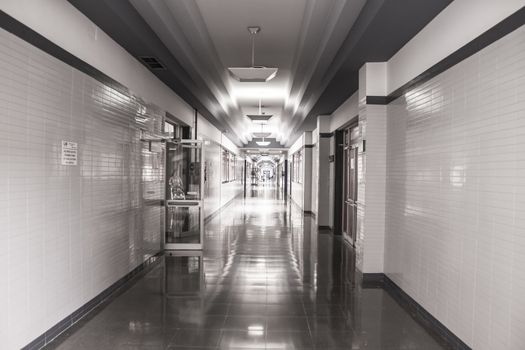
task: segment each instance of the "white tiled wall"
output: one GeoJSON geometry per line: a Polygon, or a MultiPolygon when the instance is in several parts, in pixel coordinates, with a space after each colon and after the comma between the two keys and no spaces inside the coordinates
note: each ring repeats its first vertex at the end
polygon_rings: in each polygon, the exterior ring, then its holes
{"type": "Polygon", "coordinates": [[[206,172],[205,187],[204,212],[205,218],[213,214],[223,206],[239,195],[243,193],[244,187],[240,178],[238,178],[234,181],[223,183],[222,174],[222,150],[223,148],[237,155],[236,167],[237,167],[236,173],[240,174],[245,161],[241,156],[239,150],[233,142],[201,115],[199,114],[197,122],[198,138],[205,141],[205,150],[206,172]]]}
{"type": "Polygon", "coordinates": [[[221,206],[221,187],[222,183],[221,178],[221,162],[222,154],[220,144],[217,143],[210,140],[206,140],[204,148],[205,150],[205,173],[204,206],[204,215],[207,217],[217,211],[221,206]]]}
{"type": "MultiPolygon", "coordinates": [[[[302,208],[304,207],[304,187],[303,183],[293,182],[289,177],[290,186],[289,191],[291,199],[298,205],[302,208]]],[[[304,138],[304,134],[298,138],[290,148],[288,152],[289,168],[292,164],[292,157],[296,152],[300,150],[303,152],[303,156],[302,169],[299,170],[304,173],[304,145],[305,143],[304,138]]],[[[289,175],[292,173],[289,169],[289,175]]]]}
{"type": "Polygon", "coordinates": [[[160,206],[146,205],[145,200],[162,198],[164,172],[161,152],[150,152],[144,143],[140,141],[135,116],[143,112],[159,117],[161,112],[130,96],[119,93],[44,53],[5,31],[0,30],[0,262],[5,269],[0,287],[0,348],[17,349],[25,345],[99,293],[160,249],[162,211],[160,206]],[[60,157],[62,140],[77,142],[79,147],[78,166],[62,166],[60,157]]]}
{"type": "Polygon", "coordinates": [[[388,129],[385,266],[386,272],[391,279],[469,345],[476,349],[525,349],[525,69],[525,26],[512,33],[421,86],[412,90],[389,106],[388,129]]]}
{"type": "Polygon", "coordinates": [[[357,240],[356,245],[358,252],[358,266],[363,273],[379,273],[384,271],[385,210],[386,143],[387,107],[382,105],[367,105],[361,100],[359,111],[359,125],[361,132],[361,139],[366,141],[365,145],[361,142],[358,151],[358,181],[357,240]]]}

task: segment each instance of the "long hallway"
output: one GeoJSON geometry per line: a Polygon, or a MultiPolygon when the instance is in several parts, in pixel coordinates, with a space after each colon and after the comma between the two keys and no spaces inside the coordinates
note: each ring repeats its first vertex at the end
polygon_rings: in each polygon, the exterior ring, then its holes
{"type": "Polygon", "coordinates": [[[263,349],[442,349],[438,342],[417,323],[383,289],[363,287],[354,283],[355,269],[354,250],[329,233],[318,232],[316,221],[310,216],[305,216],[291,203],[283,199],[272,186],[253,187],[248,199],[237,199],[206,225],[205,248],[203,252],[165,254],[157,265],[130,287],[111,298],[94,313],[48,345],[46,349],[263,349]]]}

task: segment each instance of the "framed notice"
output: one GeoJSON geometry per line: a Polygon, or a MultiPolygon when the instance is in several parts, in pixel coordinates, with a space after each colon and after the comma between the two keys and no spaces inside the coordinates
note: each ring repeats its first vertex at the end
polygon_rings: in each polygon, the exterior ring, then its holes
{"type": "Polygon", "coordinates": [[[61,162],[62,165],[72,166],[77,165],[78,148],[78,144],[76,142],[66,141],[62,141],[62,145],[61,162]]]}

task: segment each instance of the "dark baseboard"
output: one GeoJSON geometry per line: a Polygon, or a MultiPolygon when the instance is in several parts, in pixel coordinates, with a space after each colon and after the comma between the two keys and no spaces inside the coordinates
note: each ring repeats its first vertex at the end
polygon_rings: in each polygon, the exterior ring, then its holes
{"type": "Polygon", "coordinates": [[[332,231],[332,228],[330,226],[320,225],[318,226],[318,230],[323,230],[332,231]]]}
{"type": "Polygon", "coordinates": [[[317,215],[316,214],[316,213],[310,210],[304,210],[304,212],[303,210],[304,214],[312,217],[315,219],[317,215]]]}
{"type": "Polygon", "coordinates": [[[297,203],[293,198],[291,194],[289,196],[290,203],[294,205],[297,209],[301,211],[303,210],[302,206],[297,203]]]}
{"type": "Polygon", "coordinates": [[[36,338],[27,345],[22,348],[22,350],[33,350],[40,349],[51,342],[58,336],[86,316],[100,305],[110,299],[121,289],[129,286],[131,282],[149,270],[160,261],[161,251],[151,257],[131,271],[86,303],[42,334],[36,338]]]}
{"type": "Polygon", "coordinates": [[[382,288],[418,322],[441,342],[451,349],[460,350],[473,350],[417,302],[404,291],[387,276],[383,273],[363,273],[362,278],[363,284],[363,288],[382,288]]]}
{"type": "Polygon", "coordinates": [[[362,284],[363,288],[383,288],[384,286],[385,274],[381,273],[363,273],[362,278],[362,284]]]}
{"type": "Polygon", "coordinates": [[[304,215],[310,216],[314,218],[314,220],[317,216],[318,215],[314,212],[310,210],[303,210],[303,207],[296,202],[290,194],[289,196],[290,201],[298,210],[302,211],[304,215]]]}

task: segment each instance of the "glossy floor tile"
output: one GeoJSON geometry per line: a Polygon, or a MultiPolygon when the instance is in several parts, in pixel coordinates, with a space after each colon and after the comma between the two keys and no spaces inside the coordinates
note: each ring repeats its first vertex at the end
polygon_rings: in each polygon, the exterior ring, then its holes
{"type": "Polygon", "coordinates": [[[318,349],[444,349],[441,345],[403,310],[387,293],[380,289],[366,289],[354,283],[355,263],[352,249],[327,232],[318,232],[315,220],[304,216],[294,205],[287,202],[270,186],[251,189],[248,199],[237,200],[207,225],[204,252],[166,253],[160,264],[96,313],[80,323],[49,345],[47,349],[318,349]]]}

